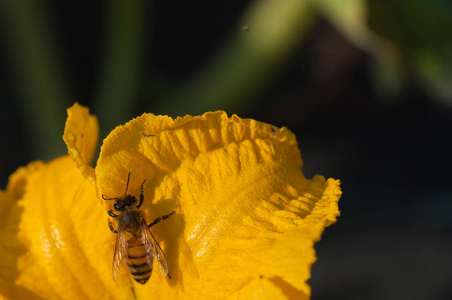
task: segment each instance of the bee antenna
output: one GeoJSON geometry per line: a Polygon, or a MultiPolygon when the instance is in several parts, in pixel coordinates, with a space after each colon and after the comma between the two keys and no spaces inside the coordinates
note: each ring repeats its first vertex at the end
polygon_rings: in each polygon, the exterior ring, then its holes
{"type": "Polygon", "coordinates": [[[118,198],[105,198],[102,194],[102,199],[105,200],[118,200],[118,198]]]}
{"type": "Polygon", "coordinates": [[[128,188],[130,177],[131,172],[129,172],[128,175],[127,183],[126,188],[124,195],[125,196],[126,196],[128,189],[128,188]]]}

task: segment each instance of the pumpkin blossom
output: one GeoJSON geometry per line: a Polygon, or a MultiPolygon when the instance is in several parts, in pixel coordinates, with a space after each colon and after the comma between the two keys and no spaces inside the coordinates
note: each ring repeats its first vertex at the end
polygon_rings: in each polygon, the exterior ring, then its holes
{"type": "Polygon", "coordinates": [[[285,128],[279,128],[253,120],[227,116],[224,111],[208,112],[201,116],[170,117],[145,114],[113,130],[104,141],[95,167],[91,166],[97,143],[98,128],[97,119],[84,107],[74,104],[69,110],[63,138],[70,154],[47,163],[35,162],[19,169],[10,176],[6,191],[0,191],[0,250],[2,257],[0,264],[0,298],[15,299],[308,299],[311,293],[309,285],[310,269],[315,260],[314,242],[319,240],[325,227],[335,222],[339,212],[337,204],[341,194],[339,181],[318,175],[308,180],[302,173],[302,160],[294,134],[285,128]],[[130,179],[127,193],[139,198],[142,182],[144,199],[140,210],[148,223],[160,216],[175,213],[150,229],[165,254],[171,279],[161,274],[155,260],[151,278],[144,286],[133,281],[127,285],[117,285],[112,277],[112,263],[117,236],[108,229],[108,219],[116,229],[118,221],[107,214],[115,202],[102,200],[124,195],[129,171],[130,179]]]}

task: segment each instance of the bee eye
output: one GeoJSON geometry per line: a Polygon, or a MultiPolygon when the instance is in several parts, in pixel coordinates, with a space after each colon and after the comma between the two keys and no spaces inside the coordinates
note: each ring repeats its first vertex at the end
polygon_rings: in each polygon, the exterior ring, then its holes
{"type": "Polygon", "coordinates": [[[122,209],[122,203],[116,202],[114,205],[114,209],[118,211],[122,209]]]}

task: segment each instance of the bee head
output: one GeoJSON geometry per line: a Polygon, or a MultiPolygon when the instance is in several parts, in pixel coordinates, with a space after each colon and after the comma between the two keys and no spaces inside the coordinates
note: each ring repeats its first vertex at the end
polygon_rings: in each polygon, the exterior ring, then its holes
{"type": "Polygon", "coordinates": [[[117,199],[113,206],[116,211],[120,211],[120,212],[130,208],[134,207],[137,202],[137,200],[135,196],[129,195],[124,196],[124,197],[117,199]]]}
{"type": "Polygon", "coordinates": [[[114,210],[121,212],[127,209],[130,209],[136,206],[137,201],[136,197],[131,195],[127,195],[130,177],[130,173],[129,171],[126,187],[124,194],[124,196],[116,198],[105,198],[102,194],[102,199],[107,200],[115,200],[114,206],[114,210]]]}

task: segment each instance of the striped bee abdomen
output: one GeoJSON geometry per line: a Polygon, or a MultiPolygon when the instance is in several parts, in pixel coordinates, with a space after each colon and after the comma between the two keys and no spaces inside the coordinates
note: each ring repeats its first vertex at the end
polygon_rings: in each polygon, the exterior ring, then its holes
{"type": "Polygon", "coordinates": [[[140,238],[133,238],[127,241],[128,246],[127,249],[127,257],[126,261],[129,271],[134,279],[141,284],[145,284],[150,278],[153,266],[153,260],[152,253],[147,251],[145,246],[140,238]]]}

